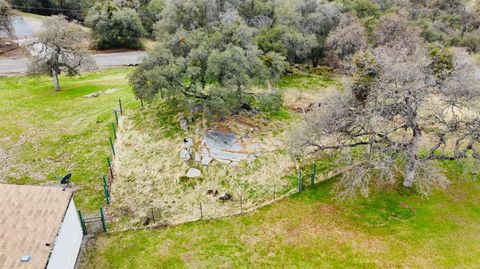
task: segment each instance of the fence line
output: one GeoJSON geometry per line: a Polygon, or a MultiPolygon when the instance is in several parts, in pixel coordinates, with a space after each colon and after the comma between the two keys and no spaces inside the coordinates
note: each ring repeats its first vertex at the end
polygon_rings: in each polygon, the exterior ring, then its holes
{"type": "MultiPolygon", "coordinates": [[[[103,182],[103,190],[105,202],[105,210],[110,204],[111,198],[110,194],[112,185],[114,178],[113,167],[112,162],[116,155],[115,148],[115,143],[118,137],[117,135],[117,131],[122,122],[123,108],[121,99],[118,99],[118,110],[116,107],[113,112],[115,121],[111,123],[111,129],[113,137],[111,135],[109,138],[109,143],[112,156],[106,156],[107,162],[107,173],[102,176],[103,182]],[[119,110],[120,116],[118,113],[119,110]]],[[[107,226],[104,207],[100,204],[99,211],[99,217],[94,217],[84,218],[80,210],[78,210],[78,215],[82,228],[83,234],[86,235],[88,233],[86,224],[89,223],[101,222],[103,232],[107,232],[107,226]]],[[[143,108],[143,101],[141,100],[141,105],[143,108]]]]}
{"type": "MultiPolygon", "coordinates": [[[[198,215],[190,220],[168,223],[160,223],[143,227],[129,228],[109,231],[109,233],[118,233],[130,231],[152,230],[167,227],[177,226],[182,224],[191,223],[202,220],[216,220],[221,219],[226,217],[230,217],[237,216],[250,213],[255,211],[259,209],[272,204],[289,197],[294,194],[298,193],[306,189],[300,186],[296,186],[285,193],[281,195],[276,195],[276,186],[273,186],[273,199],[269,200],[247,209],[243,209],[243,200],[244,202],[242,195],[239,201],[240,205],[240,211],[232,212],[211,217],[205,217],[204,212],[205,208],[205,204],[199,203],[198,211],[199,213],[198,215]]],[[[312,170],[311,179],[311,183],[314,182],[309,186],[314,188],[314,183],[319,183],[327,180],[337,176],[349,170],[352,166],[343,169],[330,171],[318,178],[316,178],[317,174],[315,165],[313,165],[312,170]]],[[[299,177],[298,182],[303,182],[303,177],[301,180],[299,177]]],[[[155,220],[152,207],[152,209],[152,215],[155,220]]],[[[299,176],[301,173],[299,171],[299,176]]],[[[193,211],[193,215],[195,215],[193,211]]]]}

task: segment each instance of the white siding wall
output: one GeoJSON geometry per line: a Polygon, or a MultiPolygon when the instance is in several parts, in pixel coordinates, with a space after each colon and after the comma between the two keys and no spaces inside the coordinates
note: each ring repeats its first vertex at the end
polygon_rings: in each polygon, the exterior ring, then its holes
{"type": "Polygon", "coordinates": [[[53,251],[48,262],[47,269],[73,269],[75,265],[81,244],[83,235],[81,226],[73,200],[71,198],[66,214],[55,243],[53,251]]]}

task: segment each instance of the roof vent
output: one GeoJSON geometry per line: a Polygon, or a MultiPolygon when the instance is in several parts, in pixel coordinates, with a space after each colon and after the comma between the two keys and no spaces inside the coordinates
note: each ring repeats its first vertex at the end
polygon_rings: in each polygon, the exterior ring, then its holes
{"type": "Polygon", "coordinates": [[[25,262],[25,263],[30,261],[31,257],[28,255],[24,255],[22,256],[21,256],[20,260],[21,262],[25,262]]]}

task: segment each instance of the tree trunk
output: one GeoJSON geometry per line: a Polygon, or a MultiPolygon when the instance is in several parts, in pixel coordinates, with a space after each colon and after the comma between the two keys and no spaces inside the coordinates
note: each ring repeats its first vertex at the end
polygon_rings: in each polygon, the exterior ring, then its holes
{"type": "Polygon", "coordinates": [[[420,136],[420,131],[416,129],[413,130],[413,135],[411,143],[406,153],[406,159],[405,176],[403,186],[411,188],[413,185],[415,180],[416,168],[417,164],[416,155],[417,150],[420,136]]]}
{"type": "Polygon", "coordinates": [[[54,68],[52,68],[52,78],[54,86],[55,91],[60,91],[60,87],[58,77],[58,75],[54,68]]]}
{"type": "Polygon", "coordinates": [[[403,186],[408,187],[408,188],[412,187],[414,182],[416,170],[416,161],[415,159],[411,159],[409,155],[407,158],[407,159],[405,175],[403,186]]]}

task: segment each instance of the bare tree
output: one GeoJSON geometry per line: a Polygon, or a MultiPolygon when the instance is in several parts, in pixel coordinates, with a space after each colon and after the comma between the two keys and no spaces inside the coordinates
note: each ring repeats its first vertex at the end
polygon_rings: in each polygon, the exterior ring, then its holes
{"type": "Polygon", "coordinates": [[[13,20],[15,16],[15,13],[11,8],[8,2],[4,0],[0,0],[0,33],[5,33],[9,36],[13,36],[14,34],[13,24],[13,20]]]}
{"type": "Polygon", "coordinates": [[[44,31],[38,34],[37,40],[31,43],[29,51],[32,53],[30,68],[31,73],[38,74],[47,74],[51,76],[53,80],[55,91],[59,91],[60,87],[58,79],[58,75],[64,72],[69,76],[78,75],[81,68],[91,68],[95,66],[93,58],[88,54],[86,49],[88,45],[87,33],[79,26],[73,23],[68,22],[64,17],[58,16],[54,16],[44,20],[44,31]]]}
{"type": "Polygon", "coordinates": [[[388,15],[381,18],[378,25],[374,31],[373,36],[374,46],[390,46],[394,47],[399,45],[407,49],[411,52],[417,49],[420,43],[421,38],[419,34],[419,30],[408,25],[407,21],[403,18],[397,15],[388,15]]]}
{"type": "Polygon", "coordinates": [[[338,26],[331,32],[330,32],[326,41],[326,46],[330,53],[342,60],[349,60],[357,52],[366,48],[367,44],[366,30],[365,29],[356,16],[350,14],[346,14],[341,20],[338,26]]]}
{"type": "Polygon", "coordinates": [[[454,160],[469,157],[480,158],[480,116],[477,105],[480,95],[480,88],[474,67],[466,53],[458,51],[454,57],[453,69],[445,79],[439,80],[433,70],[431,57],[423,47],[412,52],[410,47],[405,47],[401,41],[395,45],[389,41],[389,45],[376,48],[368,57],[364,55],[357,60],[357,76],[364,75],[363,81],[356,78],[348,90],[332,95],[321,103],[318,109],[306,115],[305,120],[292,136],[292,149],[294,153],[314,156],[331,150],[340,154],[339,165],[350,166],[350,170],[344,173],[337,186],[341,196],[350,196],[359,191],[366,196],[372,186],[380,187],[394,184],[403,178],[403,185],[408,188],[415,187],[421,192],[426,194],[432,186],[446,186],[448,182],[441,169],[436,165],[435,160],[454,160]],[[361,81],[363,87],[355,88],[361,81]]]}

